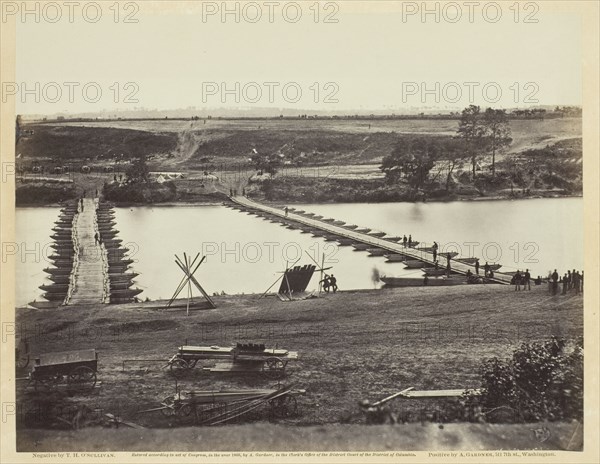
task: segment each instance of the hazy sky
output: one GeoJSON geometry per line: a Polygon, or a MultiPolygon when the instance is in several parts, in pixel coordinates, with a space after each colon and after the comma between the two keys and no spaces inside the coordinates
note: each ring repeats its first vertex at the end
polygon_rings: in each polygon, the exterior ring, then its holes
{"type": "Polygon", "coordinates": [[[174,4],[122,3],[116,23],[112,2],[101,3],[101,18],[92,24],[96,10],[89,6],[84,17],[81,7],[75,9],[71,24],[67,7],[62,7],[61,18],[53,24],[57,12],[51,9],[23,18],[17,13],[17,110],[18,114],[95,111],[141,107],[152,109],[235,107],[281,107],[332,110],[398,109],[424,106],[444,108],[463,107],[471,103],[487,106],[508,107],[542,104],[581,104],[581,19],[577,14],[552,13],[539,1],[540,11],[520,9],[518,23],[511,2],[500,2],[502,17],[491,23],[498,11],[484,2],[474,8],[471,22],[467,5],[457,1],[462,16],[457,20],[459,9],[439,5],[439,15],[421,16],[420,2],[385,2],[363,7],[356,3],[340,2],[319,4],[319,19],[315,24],[315,2],[283,2],[227,3],[230,10],[240,12],[222,17],[222,2],[174,4]],[[127,12],[138,23],[124,23],[127,12]],[[24,81],[33,94],[22,93],[24,81]],[[527,14],[538,23],[524,23],[527,14]],[[324,22],[328,13],[337,23],[324,22]],[[73,91],[73,102],[69,102],[69,84],[73,91]],[[291,22],[299,11],[302,15],[297,22],[291,22]],[[103,96],[95,103],[97,89],[103,96]]]}

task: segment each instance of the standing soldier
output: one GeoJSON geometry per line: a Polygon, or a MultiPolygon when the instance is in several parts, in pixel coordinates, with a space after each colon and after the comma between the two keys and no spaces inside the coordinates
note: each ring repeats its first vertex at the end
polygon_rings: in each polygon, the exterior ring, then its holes
{"type": "Polygon", "coordinates": [[[477,275],[479,275],[479,261],[480,260],[476,259],[475,264],[475,270],[477,275]]]}
{"type": "Polygon", "coordinates": [[[337,283],[337,279],[335,278],[333,274],[331,274],[329,278],[329,281],[333,291],[333,293],[336,293],[338,289],[337,283]]]}
{"type": "Polygon", "coordinates": [[[531,289],[530,284],[530,280],[531,276],[529,271],[527,268],[524,274],[523,285],[523,290],[525,290],[526,288],[530,291],[531,289]]]}
{"type": "Polygon", "coordinates": [[[558,280],[559,276],[556,269],[555,269],[551,276],[552,280],[552,293],[555,294],[557,293],[558,287],[558,280]]]}

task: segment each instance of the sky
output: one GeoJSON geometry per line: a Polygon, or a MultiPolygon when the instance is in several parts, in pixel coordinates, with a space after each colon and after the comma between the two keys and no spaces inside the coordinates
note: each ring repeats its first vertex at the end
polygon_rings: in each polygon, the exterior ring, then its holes
{"type": "Polygon", "coordinates": [[[430,4],[433,12],[424,16],[420,2],[300,2],[193,2],[183,3],[121,2],[116,9],[113,2],[98,2],[100,9],[83,2],[71,12],[62,2],[25,16],[20,11],[14,14],[17,26],[16,49],[16,86],[3,89],[3,100],[11,92],[15,94],[18,114],[47,114],[115,110],[197,108],[288,108],[339,112],[387,110],[395,113],[407,108],[426,107],[447,111],[472,104],[507,108],[546,105],[581,105],[582,57],[581,16],[551,11],[543,2],[527,4],[538,7],[519,7],[518,16],[513,2],[498,2],[500,9],[485,1],[471,11],[464,2],[430,4]],[[232,11],[223,17],[225,7],[232,11]]]}

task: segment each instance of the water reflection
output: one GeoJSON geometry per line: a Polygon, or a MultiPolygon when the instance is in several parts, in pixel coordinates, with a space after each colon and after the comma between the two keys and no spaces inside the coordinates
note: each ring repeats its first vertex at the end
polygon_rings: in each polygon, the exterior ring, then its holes
{"type": "MultiPolygon", "coordinates": [[[[145,290],[140,296],[154,299],[171,297],[182,276],[174,261],[174,255],[186,252],[194,256],[198,252],[208,257],[197,272],[198,279],[209,293],[262,293],[277,279],[288,264],[324,263],[336,275],[340,290],[374,288],[373,275],[377,273],[400,276],[421,276],[421,270],[405,269],[401,263],[387,263],[383,257],[371,257],[366,253],[280,226],[257,217],[218,206],[183,206],[179,207],[138,207],[116,208],[115,215],[119,235],[134,261],[134,271],[140,273],[135,285],[145,290]]],[[[424,203],[299,205],[302,209],[399,236],[406,234],[426,245],[437,241],[443,251],[459,251],[462,256],[478,256],[491,262],[501,261],[503,270],[530,269],[533,275],[546,275],[549,269],[581,269],[583,265],[582,199],[575,198],[517,201],[424,203]]],[[[55,208],[19,208],[17,212],[17,242],[49,243],[52,225],[60,212],[55,208]]],[[[42,270],[49,265],[42,257],[36,258],[31,254],[17,260],[17,305],[23,305],[42,296],[38,286],[49,282],[42,270]]],[[[308,289],[317,289],[319,279],[314,275],[308,289]]]]}

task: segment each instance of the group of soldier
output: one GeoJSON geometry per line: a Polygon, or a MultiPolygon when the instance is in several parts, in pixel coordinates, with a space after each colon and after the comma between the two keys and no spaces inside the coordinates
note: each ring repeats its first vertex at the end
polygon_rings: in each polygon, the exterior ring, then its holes
{"type": "Polygon", "coordinates": [[[329,275],[326,274],[324,279],[319,282],[323,285],[323,289],[326,293],[330,293],[330,289],[335,293],[337,292],[338,288],[337,284],[337,280],[333,274],[329,275]]]}
{"type": "Polygon", "coordinates": [[[518,269],[513,279],[514,279],[515,291],[520,291],[522,285],[524,290],[531,290],[531,275],[528,268],[522,273],[518,269]]]}
{"type": "Polygon", "coordinates": [[[549,291],[554,295],[558,293],[559,283],[562,283],[562,295],[566,295],[569,291],[573,291],[578,294],[583,292],[584,275],[584,271],[580,272],[574,269],[572,271],[568,271],[560,278],[556,269],[549,276],[549,291]]]}

